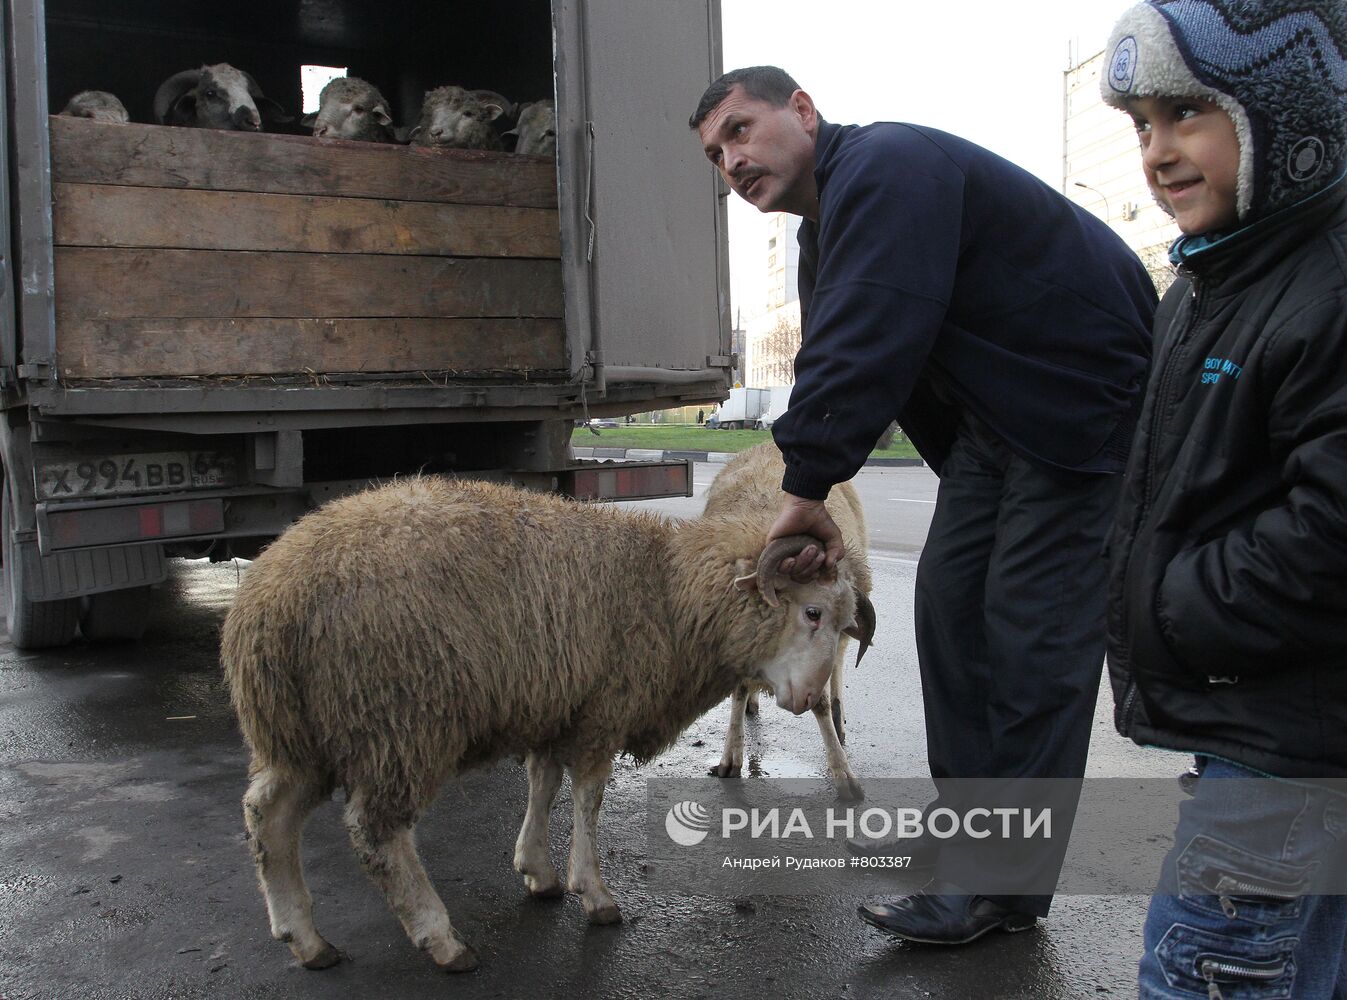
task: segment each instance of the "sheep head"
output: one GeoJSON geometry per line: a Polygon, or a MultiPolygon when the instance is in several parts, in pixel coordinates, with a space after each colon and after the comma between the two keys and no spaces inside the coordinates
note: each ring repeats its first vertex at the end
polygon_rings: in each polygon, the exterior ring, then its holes
{"type": "Polygon", "coordinates": [[[806,581],[797,581],[780,571],[783,560],[798,555],[806,546],[822,544],[810,536],[799,535],[773,540],[763,550],[752,573],[745,559],[733,584],[742,591],[755,592],[768,606],[785,609],[777,637],[766,648],[766,659],[752,666],[756,678],[771,687],[779,705],[797,715],[812,708],[827,688],[841,635],[846,634],[859,642],[858,662],[872,641],[876,622],[874,609],[867,597],[854,586],[843,566],[806,581]]]}
{"type": "Polygon", "coordinates": [[[426,93],[419,124],[411,132],[411,142],[415,145],[473,149],[501,150],[503,145],[493,123],[505,112],[498,103],[481,101],[470,92],[456,86],[444,86],[426,93]]]}
{"type": "Polygon", "coordinates": [[[554,102],[550,99],[522,104],[519,109],[517,126],[511,131],[516,137],[514,152],[533,155],[555,156],[556,150],[556,114],[554,102]]]}
{"type": "Polygon", "coordinates": [[[389,104],[378,89],[364,80],[348,77],[339,77],[330,81],[319,94],[319,111],[303,118],[301,123],[312,128],[314,136],[363,141],[386,142],[395,141],[389,104]]]}
{"type": "Polygon", "coordinates": [[[249,74],[226,63],[220,63],[178,73],[161,84],[156,94],[154,104],[156,119],[163,124],[222,130],[261,131],[264,112],[269,121],[286,122],[291,120],[276,103],[265,96],[254,78],[249,74]]]}

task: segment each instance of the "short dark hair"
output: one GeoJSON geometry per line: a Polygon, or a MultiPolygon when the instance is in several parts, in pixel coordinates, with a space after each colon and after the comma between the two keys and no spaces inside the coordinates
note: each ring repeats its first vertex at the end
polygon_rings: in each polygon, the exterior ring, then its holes
{"type": "Polygon", "coordinates": [[[733,70],[722,75],[707,88],[689,122],[690,129],[696,130],[710,113],[727,97],[734,86],[741,86],[748,96],[768,103],[776,107],[783,107],[787,105],[792,94],[801,88],[792,77],[783,70],[774,66],[755,66],[733,70]]]}

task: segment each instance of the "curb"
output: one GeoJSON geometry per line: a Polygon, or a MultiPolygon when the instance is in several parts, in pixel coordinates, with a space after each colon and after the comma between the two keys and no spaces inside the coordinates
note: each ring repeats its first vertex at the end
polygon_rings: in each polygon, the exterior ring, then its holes
{"type": "MultiPolygon", "coordinates": [[[[691,460],[697,462],[724,464],[734,458],[736,453],[670,450],[606,448],[602,447],[573,447],[575,458],[614,459],[638,461],[691,460]]],[[[864,463],[865,467],[892,468],[925,466],[924,460],[918,458],[870,458],[864,463]]]]}

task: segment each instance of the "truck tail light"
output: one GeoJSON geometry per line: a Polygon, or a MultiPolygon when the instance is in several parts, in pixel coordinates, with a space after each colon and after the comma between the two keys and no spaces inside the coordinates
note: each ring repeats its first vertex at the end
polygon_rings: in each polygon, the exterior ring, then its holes
{"type": "Polygon", "coordinates": [[[45,548],[50,550],[218,534],[224,530],[223,500],[210,499],[118,506],[94,507],[70,510],[48,510],[46,514],[45,548]]]}
{"type": "Polygon", "coordinates": [[[578,500],[607,501],[693,496],[691,463],[685,460],[655,463],[605,463],[591,467],[576,469],[568,473],[569,483],[563,481],[561,492],[578,500]]]}

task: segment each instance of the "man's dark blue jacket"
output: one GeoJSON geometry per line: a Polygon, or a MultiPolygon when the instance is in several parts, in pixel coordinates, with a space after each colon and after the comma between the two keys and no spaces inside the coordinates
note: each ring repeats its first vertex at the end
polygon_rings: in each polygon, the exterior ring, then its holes
{"type": "Polygon", "coordinates": [[[815,154],[820,219],[801,224],[799,281],[803,337],[789,409],[772,429],[787,462],[783,489],[802,498],[823,499],[832,485],[852,478],[889,422],[896,418],[930,466],[938,472],[951,446],[961,406],[983,420],[1018,454],[1041,465],[1091,472],[1117,472],[1125,462],[1148,366],[1155,292],[1138,259],[1107,226],[1019,167],[968,141],[934,130],[900,123],[842,126],[820,121],[815,154]]]}

